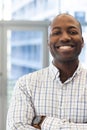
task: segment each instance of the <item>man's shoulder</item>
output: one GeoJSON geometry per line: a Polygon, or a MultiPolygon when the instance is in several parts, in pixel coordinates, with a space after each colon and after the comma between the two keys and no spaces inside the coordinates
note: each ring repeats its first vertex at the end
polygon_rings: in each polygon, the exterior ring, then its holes
{"type": "Polygon", "coordinates": [[[47,67],[42,69],[41,69],[33,72],[26,75],[26,77],[40,77],[46,75],[49,71],[49,67],[47,67]]]}
{"type": "Polygon", "coordinates": [[[18,79],[21,80],[28,80],[28,81],[33,79],[33,80],[37,78],[42,79],[40,78],[46,76],[49,72],[49,67],[47,67],[33,72],[31,73],[29,73],[25,75],[24,75],[18,79]]]}

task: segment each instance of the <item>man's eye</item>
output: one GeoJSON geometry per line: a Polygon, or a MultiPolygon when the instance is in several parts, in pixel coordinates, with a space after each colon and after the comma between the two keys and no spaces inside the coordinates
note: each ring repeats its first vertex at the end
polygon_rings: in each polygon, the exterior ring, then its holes
{"type": "Polygon", "coordinates": [[[53,35],[58,35],[62,33],[59,31],[57,32],[53,32],[52,35],[55,36],[53,35]]]}
{"type": "Polygon", "coordinates": [[[78,32],[76,31],[69,31],[69,33],[73,35],[78,34],[78,32]]]}

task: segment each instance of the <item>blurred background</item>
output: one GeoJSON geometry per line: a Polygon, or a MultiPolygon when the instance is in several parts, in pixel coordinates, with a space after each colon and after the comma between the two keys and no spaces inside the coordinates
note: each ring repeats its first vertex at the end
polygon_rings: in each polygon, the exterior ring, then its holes
{"type": "Polygon", "coordinates": [[[82,31],[85,43],[85,45],[80,56],[81,61],[86,68],[87,64],[87,14],[87,0],[35,0],[0,0],[0,130],[6,130],[6,118],[7,112],[11,98],[15,83],[19,77],[25,74],[30,73],[34,71],[36,71],[49,65],[51,61],[52,57],[50,55],[47,47],[48,29],[49,24],[53,17],[60,13],[70,13],[80,21],[82,25],[82,31]]]}

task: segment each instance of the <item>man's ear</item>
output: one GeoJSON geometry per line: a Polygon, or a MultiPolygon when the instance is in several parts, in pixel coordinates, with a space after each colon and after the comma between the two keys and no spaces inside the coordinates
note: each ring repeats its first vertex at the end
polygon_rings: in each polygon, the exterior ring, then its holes
{"type": "Polygon", "coordinates": [[[47,45],[48,49],[50,49],[50,48],[49,41],[47,45]]]}
{"type": "Polygon", "coordinates": [[[84,47],[84,38],[82,36],[82,47],[84,47]]]}
{"type": "Polygon", "coordinates": [[[48,36],[47,42],[48,48],[50,44],[50,40],[48,36]]]}

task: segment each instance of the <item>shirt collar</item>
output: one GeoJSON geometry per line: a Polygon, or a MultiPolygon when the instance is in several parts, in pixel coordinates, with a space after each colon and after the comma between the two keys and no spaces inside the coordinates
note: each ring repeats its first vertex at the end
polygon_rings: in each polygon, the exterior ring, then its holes
{"type": "MultiPolygon", "coordinates": [[[[54,79],[54,80],[59,78],[59,73],[60,75],[59,71],[58,67],[57,69],[56,66],[52,65],[54,64],[52,62],[50,65],[50,71],[52,75],[52,79],[54,79]]],[[[72,77],[70,77],[67,81],[69,80],[70,81],[73,77],[81,72],[82,68],[83,68],[81,63],[79,62],[78,68],[77,68],[72,77]]]]}

